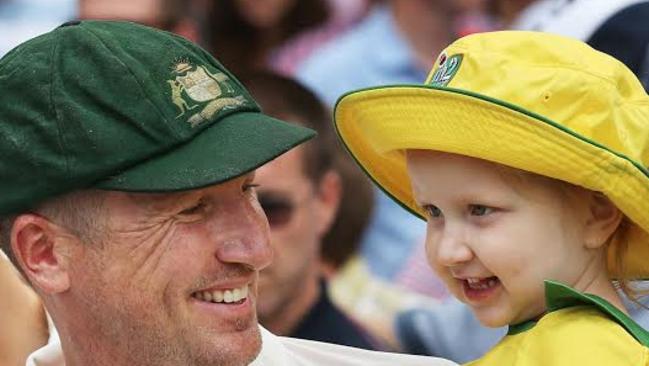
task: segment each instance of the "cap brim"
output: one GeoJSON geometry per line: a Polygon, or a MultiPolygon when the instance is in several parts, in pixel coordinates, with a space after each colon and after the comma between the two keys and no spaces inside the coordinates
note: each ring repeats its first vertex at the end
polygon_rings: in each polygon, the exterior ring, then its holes
{"type": "Polygon", "coordinates": [[[634,278],[649,278],[649,263],[645,261],[649,254],[649,201],[641,198],[649,197],[649,178],[645,169],[638,163],[545,118],[502,101],[459,89],[417,85],[395,85],[361,90],[347,94],[340,98],[335,109],[335,123],[337,132],[346,147],[357,162],[377,184],[392,198],[414,214],[423,218],[425,214],[414,200],[408,176],[404,149],[425,149],[460,154],[490,161],[565,181],[604,193],[633,221],[628,236],[630,255],[626,257],[627,273],[634,278]]]}
{"type": "Polygon", "coordinates": [[[188,142],[162,154],[130,168],[96,184],[99,189],[135,192],[162,192],[195,189],[224,182],[248,173],[301,143],[315,136],[315,132],[309,129],[272,118],[260,113],[244,112],[230,115],[215,123],[188,142]]]}

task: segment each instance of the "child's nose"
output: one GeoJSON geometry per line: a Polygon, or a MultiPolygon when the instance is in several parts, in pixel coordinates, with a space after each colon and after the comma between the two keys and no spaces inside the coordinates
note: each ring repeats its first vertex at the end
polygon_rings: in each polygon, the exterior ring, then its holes
{"type": "Polygon", "coordinates": [[[443,231],[439,237],[438,241],[434,255],[435,255],[436,264],[439,265],[449,267],[455,266],[470,261],[473,257],[473,253],[461,228],[450,228],[443,231]]]}

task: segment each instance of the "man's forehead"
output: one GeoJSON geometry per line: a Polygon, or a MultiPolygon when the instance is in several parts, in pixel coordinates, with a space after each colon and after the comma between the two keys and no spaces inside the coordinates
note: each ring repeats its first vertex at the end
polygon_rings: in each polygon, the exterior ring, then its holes
{"type": "Polygon", "coordinates": [[[174,192],[155,192],[151,193],[145,192],[131,192],[125,193],[129,200],[139,206],[148,207],[154,205],[162,205],[176,201],[182,201],[201,193],[199,189],[193,190],[174,192]]]}
{"type": "Polygon", "coordinates": [[[182,191],[164,192],[124,192],[128,199],[138,205],[148,207],[155,206],[174,205],[174,203],[191,200],[208,193],[217,195],[219,191],[223,191],[223,194],[226,194],[226,187],[235,187],[246,181],[253,181],[255,174],[254,170],[242,176],[223,182],[204,187],[182,191]]]}

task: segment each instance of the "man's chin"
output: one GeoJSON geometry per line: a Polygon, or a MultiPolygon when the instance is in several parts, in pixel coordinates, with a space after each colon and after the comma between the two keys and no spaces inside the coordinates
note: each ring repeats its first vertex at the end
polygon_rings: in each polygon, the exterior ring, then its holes
{"type": "Polygon", "coordinates": [[[247,365],[253,361],[258,356],[261,351],[262,344],[261,339],[261,334],[259,330],[259,326],[256,324],[254,326],[240,333],[242,337],[241,341],[236,344],[235,347],[239,347],[240,351],[237,352],[239,357],[241,361],[241,365],[247,365]]]}
{"type": "Polygon", "coordinates": [[[240,330],[226,334],[222,334],[214,339],[199,356],[196,365],[215,366],[242,366],[247,365],[254,361],[261,351],[262,343],[259,327],[255,321],[255,325],[244,330],[240,330]]]}
{"type": "Polygon", "coordinates": [[[233,356],[238,360],[233,364],[247,365],[256,359],[260,352],[261,352],[262,344],[261,334],[258,326],[255,320],[255,325],[249,328],[244,331],[240,332],[240,341],[235,340],[230,344],[233,350],[236,350],[233,356]]]}
{"type": "Polygon", "coordinates": [[[255,359],[257,358],[261,351],[262,347],[262,340],[258,325],[257,327],[256,325],[254,335],[255,341],[256,341],[252,347],[254,351],[255,352],[251,352],[249,360],[245,363],[246,365],[250,363],[255,359]]]}

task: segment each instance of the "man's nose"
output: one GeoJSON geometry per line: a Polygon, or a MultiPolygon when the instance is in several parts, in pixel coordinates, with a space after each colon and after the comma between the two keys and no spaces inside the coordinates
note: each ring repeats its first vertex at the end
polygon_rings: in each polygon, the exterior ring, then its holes
{"type": "Polygon", "coordinates": [[[236,204],[237,208],[231,208],[215,214],[218,215],[228,215],[217,221],[220,223],[214,229],[218,231],[216,235],[218,237],[216,254],[220,261],[230,263],[235,263],[244,264],[256,270],[260,270],[272,263],[273,253],[270,243],[267,223],[262,211],[251,206],[249,201],[244,203],[236,204]]]}

